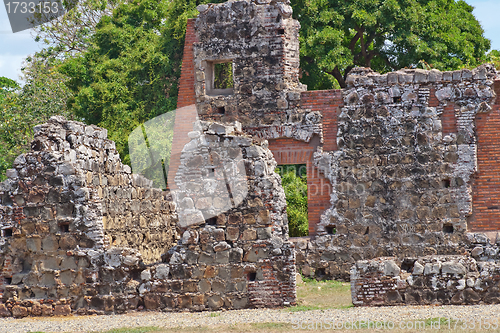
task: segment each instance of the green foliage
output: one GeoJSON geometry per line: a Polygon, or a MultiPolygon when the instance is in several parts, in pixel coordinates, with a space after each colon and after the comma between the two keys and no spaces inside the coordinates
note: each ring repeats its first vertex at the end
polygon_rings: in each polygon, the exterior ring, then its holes
{"type": "Polygon", "coordinates": [[[94,124],[108,129],[109,138],[115,142],[124,163],[130,164],[128,137],[131,132],[147,121],[176,108],[178,88],[187,18],[195,16],[196,6],[209,1],[172,1],[135,0],[118,5],[114,10],[112,16],[103,16],[90,40],[87,50],[79,56],[65,61],[62,72],[70,77],[69,86],[75,96],[69,100],[72,110],[87,123],[94,124]]]}
{"type": "Polygon", "coordinates": [[[222,63],[214,64],[214,89],[222,89],[233,88],[234,83],[233,80],[233,75],[232,62],[228,62],[226,63],[222,63]]]}
{"type": "Polygon", "coordinates": [[[341,87],[345,87],[345,79],[350,70],[356,66],[370,67],[378,72],[385,72],[406,67],[415,68],[421,60],[436,69],[446,70],[457,69],[466,66],[477,66],[486,60],[486,52],[490,46],[490,41],[483,36],[484,32],[479,23],[472,13],[473,7],[460,0],[364,0],[354,1],[332,0],[293,0],[294,17],[302,23],[300,31],[302,82],[308,85],[309,89],[326,89],[334,86],[333,82],[334,78],[341,87]]]}
{"type": "Polygon", "coordinates": [[[0,180],[5,179],[5,170],[10,168],[14,159],[20,154],[28,150],[33,137],[33,127],[48,120],[52,115],[62,115],[68,118],[73,118],[66,106],[66,100],[72,95],[65,85],[67,78],[56,70],[61,63],[56,60],[48,61],[38,57],[28,57],[23,69],[23,76],[26,84],[21,88],[14,81],[4,78],[0,79],[1,88],[0,99],[0,107],[2,111],[0,115],[0,180]]]}
{"type": "Polygon", "coordinates": [[[496,50],[491,50],[488,54],[488,62],[493,64],[497,70],[500,70],[500,51],[496,50]]]}
{"type": "Polygon", "coordinates": [[[287,204],[287,211],[289,230],[289,236],[294,237],[308,236],[308,214],[306,169],[304,165],[287,165],[285,166],[280,166],[275,170],[281,177],[287,204]]]}

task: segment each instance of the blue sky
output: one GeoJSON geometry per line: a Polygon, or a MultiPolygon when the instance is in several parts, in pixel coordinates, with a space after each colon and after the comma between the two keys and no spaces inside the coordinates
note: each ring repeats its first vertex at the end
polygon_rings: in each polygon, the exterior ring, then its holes
{"type": "MultiPolygon", "coordinates": [[[[40,49],[40,44],[34,42],[30,31],[24,31],[13,34],[10,27],[5,7],[0,5],[0,76],[8,77],[18,81],[21,73],[22,60],[40,49]]],[[[475,7],[474,14],[481,23],[485,31],[485,36],[491,40],[492,44],[492,49],[496,49],[500,50],[500,21],[497,14],[500,13],[500,0],[466,0],[466,2],[475,7]]]]}

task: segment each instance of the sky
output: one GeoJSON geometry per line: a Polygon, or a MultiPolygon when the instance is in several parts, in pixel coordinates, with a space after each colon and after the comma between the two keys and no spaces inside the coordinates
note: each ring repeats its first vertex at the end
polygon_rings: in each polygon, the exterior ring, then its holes
{"type": "MultiPolygon", "coordinates": [[[[22,63],[25,58],[41,49],[41,44],[34,42],[31,30],[13,33],[10,26],[5,7],[0,5],[0,76],[4,76],[18,81],[21,74],[22,63]]],[[[474,14],[485,30],[485,37],[491,40],[491,45],[492,49],[500,50],[500,19],[498,19],[498,13],[500,13],[500,0],[466,0],[466,2],[475,7],[474,14]]]]}

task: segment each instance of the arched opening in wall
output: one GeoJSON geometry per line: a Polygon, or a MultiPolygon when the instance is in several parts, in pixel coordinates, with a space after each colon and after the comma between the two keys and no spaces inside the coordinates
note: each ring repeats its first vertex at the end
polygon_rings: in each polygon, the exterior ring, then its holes
{"type": "Polygon", "coordinates": [[[288,165],[279,165],[275,170],[280,176],[282,180],[282,185],[285,193],[287,205],[287,212],[290,237],[301,237],[309,235],[308,206],[307,179],[307,168],[306,164],[292,164],[288,165]]]}

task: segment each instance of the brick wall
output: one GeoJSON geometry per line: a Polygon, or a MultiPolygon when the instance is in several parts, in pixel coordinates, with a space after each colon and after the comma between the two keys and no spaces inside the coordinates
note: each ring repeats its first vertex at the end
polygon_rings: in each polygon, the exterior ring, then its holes
{"type": "Polygon", "coordinates": [[[179,91],[174,129],[175,129],[172,143],[172,147],[168,175],[168,189],[177,189],[174,179],[180,164],[180,154],[185,144],[190,141],[187,133],[193,130],[193,124],[198,114],[195,106],[196,100],[196,96],[194,88],[194,64],[193,45],[196,41],[196,36],[194,27],[195,19],[188,19],[186,30],[186,34],[181,73],[179,84],[179,91]]]}
{"type": "Polygon", "coordinates": [[[441,115],[442,130],[443,136],[452,133],[457,133],[457,122],[455,112],[455,107],[456,109],[455,103],[449,101],[447,105],[443,107],[443,112],[441,115]]]}
{"type": "Polygon", "coordinates": [[[342,97],[342,90],[323,90],[321,91],[306,91],[301,94],[302,109],[311,109],[311,111],[320,111],[322,115],[323,131],[323,151],[330,151],[337,150],[337,116],[339,109],[343,104],[342,97]]]}
{"type": "Polygon", "coordinates": [[[490,112],[478,114],[476,118],[476,125],[478,149],[477,154],[477,165],[478,171],[473,182],[473,215],[469,220],[468,227],[469,231],[492,231],[500,229],[500,97],[500,80],[495,80],[494,89],[497,95],[496,101],[490,112]]]}

